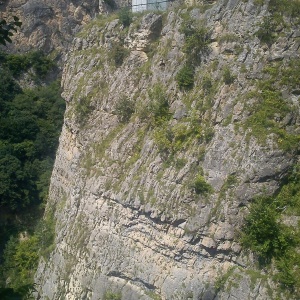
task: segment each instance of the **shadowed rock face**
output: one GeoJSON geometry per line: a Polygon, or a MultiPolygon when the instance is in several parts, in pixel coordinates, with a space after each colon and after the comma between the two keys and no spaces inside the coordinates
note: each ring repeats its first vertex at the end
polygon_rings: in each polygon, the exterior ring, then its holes
{"type": "Polygon", "coordinates": [[[11,51],[25,51],[31,49],[41,49],[48,53],[56,51],[60,54],[65,52],[68,48],[75,34],[82,26],[90,21],[99,11],[99,0],[75,1],[69,1],[47,0],[43,1],[35,0],[12,0],[14,1],[3,0],[0,5],[1,15],[8,18],[13,15],[17,15],[23,23],[19,33],[15,35],[13,44],[8,46],[11,51]]]}

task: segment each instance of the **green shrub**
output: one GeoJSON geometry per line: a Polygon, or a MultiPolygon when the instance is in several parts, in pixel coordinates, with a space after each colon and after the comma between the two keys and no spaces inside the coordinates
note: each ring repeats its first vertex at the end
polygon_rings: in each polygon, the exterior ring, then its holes
{"type": "Polygon", "coordinates": [[[159,123],[169,120],[171,115],[169,109],[169,103],[167,95],[165,90],[160,84],[156,84],[149,92],[148,90],[148,95],[150,99],[149,105],[148,107],[150,115],[154,120],[154,122],[159,123]]]}
{"type": "Polygon", "coordinates": [[[295,134],[289,133],[274,119],[275,114],[281,118],[283,118],[291,109],[284,100],[278,91],[271,90],[271,87],[265,87],[261,93],[257,93],[256,96],[260,101],[256,104],[251,106],[251,115],[246,122],[246,128],[252,128],[252,135],[256,137],[260,142],[265,142],[265,141],[270,133],[276,134],[276,140],[278,147],[285,151],[291,151],[297,147],[300,139],[300,136],[295,134]]]}
{"type": "Polygon", "coordinates": [[[212,88],[212,82],[211,77],[207,76],[204,76],[202,81],[202,85],[203,89],[207,95],[208,94],[209,94],[212,88]]]}
{"type": "Polygon", "coordinates": [[[235,76],[232,75],[230,69],[227,67],[225,67],[223,71],[223,79],[225,84],[228,85],[233,83],[235,79],[235,76]]]}
{"type": "Polygon", "coordinates": [[[156,129],[153,134],[154,136],[154,140],[158,148],[158,150],[164,159],[168,158],[171,155],[173,155],[173,143],[174,135],[170,127],[166,125],[165,126],[161,126],[156,129]]]}
{"type": "Polygon", "coordinates": [[[119,119],[119,121],[125,123],[129,121],[131,117],[135,110],[135,102],[127,97],[126,96],[122,96],[124,97],[121,97],[116,105],[115,110],[116,108],[116,113],[119,119]]]}
{"type": "Polygon", "coordinates": [[[79,123],[79,124],[83,125],[85,123],[88,116],[91,112],[92,111],[92,107],[90,103],[90,100],[86,97],[81,97],[77,103],[76,102],[75,109],[76,117],[79,123]]]}
{"type": "Polygon", "coordinates": [[[275,22],[273,17],[269,16],[270,17],[264,17],[263,21],[260,26],[259,30],[256,32],[256,36],[258,37],[261,42],[265,43],[270,46],[275,40],[276,36],[275,33],[275,29],[278,24],[275,22]]]}
{"type": "Polygon", "coordinates": [[[116,293],[110,291],[106,291],[104,295],[104,300],[121,300],[122,298],[122,294],[120,292],[116,293]]]}
{"type": "Polygon", "coordinates": [[[202,136],[203,140],[207,143],[209,143],[212,139],[214,135],[214,129],[211,127],[206,127],[203,131],[202,136]]]}
{"type": "Polygon", "coordinates": [[[20,287],[29,284],[33,284],[33,278],[38,262],[39,255],[38,254],[38,241],[36,237],[32,236],[25,239],[21,241],[16,238],[11,238],[8,242],[4,251],[4,270],[6,270],[5,278],[10,278],[10,284],[7,286],[17,290],[20,287]]]}
{"type": "Polygon", "coordinates": [[[123,64],[124,60],[128,55],[129,54],[129,50],[125,48],[123,44],[121,43],[114,43],[109,53],[110,58],[114,61],[115,66],[119,67],[123,64]]]}
{"type": "Polygon", "coordinates": [[[195,179],[192,185],[192,187],[194,190],[196,194],[208,194],[213,192],[213,188],[206,182],[204,176],[200,174],[198,174],[195,179]]]}
{"type": "Polygon", "coordinates": [[[35,231],[35,235],[37,238],[38,243],[40,251],[40,254],[47,260],[48,256],[53,249],[54,248],[55,232],[55,224],[53,212],[45,218],[40,220],[37,226],[35,231]]]}
{"type": "Polygon", "coordinates": [[[123,8],[118,12],[118,16],[119,20],[124,27],[128,27],[132,22],[133,15],[130,9],[131,8],[125,7],[127,8],[123,8]]]}
{"type": "Polygon", "coordinates": [[[208,52],[209,38],[209,33],[206,28],[198,25],[192,20],[188,20],[183,22],[181,26],[181,31],[185,36],[185,43],[183,48],[183,52],[186,53],[188,63],[197,65],[201,63],[202,56],[208,52]]]}
{"type": "Polygon", "coordinates": [[[291,17],[300,19],[299,18],[300,14],[300,4],[299,0],[270,0],[269,4],[269,8],[272,13],[278,13],[291,16],[291,17]]]}
{"type": "Polygon", "coordinates": [[[260,263],[265,264],[270,263],[273,257],[278,258],[282,258],[290,247],[294,245],[295,241],[291,230],[280,222],[280,210],[277,209],[277,204],[272,197],[260,197],[251,205],[249,214],[245,219],[241,241],[243,246],[250,249],[259,255],[260,263]]]}
{"type": "Polygon", "coordinates": [[[184,89],[190,89],[193,87],[194,83],[194,68],[189,64],[185,64],[179,71],[176,76],[176,80],[179,87],[179,88],[184,89]]]}
{"type": "Polygon", "coordinates": [[[173,156],[176,152],[181,151],[187,147],[190,143],[196,139],[200,138],[202,131],[200,126],[198,125],[185,122],[186,123],[178,123],[172,126],[166,123],[163,124],[154,131],[154,140],[157,146],[160,153],[164,155],[164,158],[171,156],[173,156]]]}
{"type": "Polygon", "coordinates": [[[120,67],[123,63],[125,58],[128,56],[129,52],[129,50],[124,47],[122,43],[113,43],[112,47],[109,53],[109,56],[113,61],[116,67],[120,67]]]}
{"type": "Polygon", "coordinates": [[[284,257],[279,257],[275,264],[278,271],[279,271],[276,275],[275,273],[274,279],[278,281],[280,283],[281,287],[289,289],[293,291],[295,290],[295,288],[299,289],[300,285],[300,254],[292,250],[287,253],[284,257]]]}
{"type": "Polygon", "coordinates": [[[32,68],[36,74],[37,78],[39,77],[43,78],[47,75],[49,71],[53,69],[55,65],[51,59],[47,58],[45,54],[41,51],[36,51],[23,54],[8,54],[6,57],[6,64],[14,76],[17,77],[24,72],[25,72],[32,68]]]}

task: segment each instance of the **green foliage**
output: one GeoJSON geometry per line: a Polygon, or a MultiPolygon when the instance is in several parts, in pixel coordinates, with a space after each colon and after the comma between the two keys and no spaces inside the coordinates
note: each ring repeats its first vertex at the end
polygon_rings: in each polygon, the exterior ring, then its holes
{"type": "Polygon", "coordinates": [[[225,67],[223,71],[223,79],[225,84],[228,85],[232,84],[234,82],[235,78],[236,77],[232,75],[230,69],[227,67],[225,67]]]}
{"type": "Polygon", "coordinates": [[[64,103],[60,96],[60,90],[58,82],[49,86],[25,91],[21,94],[17,94],[12,101],[4,101],[9,99],[4,99],[0,122],[0,159],[1,163],[0,168],[1,187],[0,194],[0,205],[8,207],[13,210],[22,209],[30,204],[37,203],[39,196],[45,196],[48,185],[56,148],[58,143],[58,138],[62,124],[62,117],[64,110],[64,103]]]}
{"type": "Polygon", "coordinates": [[[11,38],[13,35],[13,31],[15,32],[17,31],[17,27],[21,27],[22,23],[23,22],[20,22],[18,17],[14,16],[13,17],[14,20],[10,22],[8,22],[4,19],[0,19],[0,44],[4,45],[4,47],[7,43],[11,43],[12,42],[11,38]]]}
{"type": "Polygon", "coordinates": [[[154,140],[158,148],[158,150],[165,160],[170,154],[171,156],[174,152],[173,145],[173,137],[174,139],[173,133],[169,126],[165,125],[165,126],[157,128],[154,132],[154,140]]]}
{"type": "Polygon", "coordinates": [[[80,99],[79,97],[77,104],[76,102],[75,108],[76,118],[79,123],[81,126],[84,125],[87,120],[88,115],[92,112],[92,108],[91,103],[89,98],[85,97],[81,97],[80,99]]]}
{"type": "Polygon", "coordinates": [[[127,97],[128,96],[124,96],[120,98],[115,107],[116,113],[120,121],[125,123],[129,121],[131,117],[135,110],[135,102],[127,97]]]}
{"type": "Polygon", "coordinates": [[[300,278],[299,274],[300,264],[300,255],[297,249],[300,241],[299,228],[300,223],[289,226],[283,224],[282,219],[286,215],[300,215],[300,166],[296,165],[285,180],[283,185],[277,195],[273,197],[260,197],[251,205],[249,214],[246,218],[241,237],[241,241],[243,246],[255,252],[258,256],[260,262],[263,266],[273,261],[278,271],[274,275],[274,279],[279,282],[282,288],[289,290],[296,296],[300,297],[300,278]]]}
{"type": "Polygon", "coordinates": [[[299,291],[300,285],[300,278],[299,274],[300,270],[300,254],[296,252],[294,252],[294,249],[285,254],[285,256],[277,259],[275,265],[279,272],[278,273],[274,275],[274,279],[278,281],[283,289],[290,289],[293,293],[294,294],[299,296],[300,295],[299,291]],[[298,292],[294,292],[297,291],[298,289],[298,292]]]}
{"type": "Polygon", "coordinates": [[[269,263],[273,257],[281,257],[294,242],[291,232],[284,225],[279,222],[279,212],[276,208],[276,203],[274,203],[273,198],[258,198],[251,206],[249,215],[245,218],[245,224],[241,241],[244,246],[250,249],[258,254],[261,262],[264,263],[269,263]]]}
{"type": "Polygon", "coordinates": [[[291,171],[289,176],[284,183],[285,183],[276,197],[276,201],[278,202],[281,207],[285,207],[285,214],[290,215],[295,215],[300,216],[300,167],[299,165],[295,165],[293,169],[291,171]]]}
{"type": "Polygon", "coordinates": [[[40,255],[42,255],[47,260],[48,256],[53,249],[54,243],[55,233],[55,229],[54,216],[52,213],[47,215],[45,218],[40,220],[35,230],[35,235],[37,239],[39,248],[40,250],[40,255]]]}
{"type": "Polygon", "coordinates": [[[298,80],[300,60],[298,59],[294,59],[287,64],[277,63],[271,64],[263,70],[267,77],[266,79],[260,81],[257,85],[259,91],[255,91],[249,94],[249,98],[253,98],[257,100],[254,105],[249,106],[249,111],[251,114],[245,124],[245,128],[251,128],[251,134],[257,138],[261,142],[265,142],[268,136],[272,133],[274,134],[274,139],[277,143],[279,148],[285,151],[292,151],[296,149],[300,140],[300,135],[290,130],[288,132],[281,122],[287,114],[292,112],[294,108],[281,96],[281,90],[284,89],[292,92],[299,87],[299,82],[298,80]]]}
{"type": "Polygon", "coordinates": [[[272,16],[266,16],[268,17],[264,17],[263,21],[260,26],[259,30],[256,32],[256,36],[260,39],[260,41],[265,43],[269,45],[269,46],[275,41],[276,37],[275,30],[278,24],[272,16]]]}
{"type": "Polygon", "coordinates": [[[0,266],[1,271],[0,280],[0,288],[4,295],[24,295],[32,285],[40,244],[39,238],[33,234],[34,228],[39,218],[43,214],[42,203],[47,199],[49,183],[63,119],[65,104],[61,97],[60,84],[56,81],[44,86],[38,86],[33,89],[21,90],[14,78],[31,68],[41,76],[47,73],[52,62],[45,60],[41,54],[37,53],[22,55],[10,55],[0,52],[0,208],[0,262],[5,264],[0,266]],[[7,286],[6,281],[7,277],[11,279],[7,289],[1,289],[7,286]],[[30,66],[25,62],[29,56],[31,61],[30,66]],[[23,240],[19,239],[19,232],[23,232],[23,240]],[[3,248],[7,249],[3,256],[3,248]]]}
{"type": "Polygon", "coordinates": [[[39,80],[39,78],[43,78],[54,68],[55,64],[51,59],[46,57],[42,51],[34,51],[36,52],[31,52],[24,54],[9,54],[1,53],[2,59],[4,62],[4,66],[11,72],[14,77],[17,77],[24,72],[28,71],[31,67],[33,69],[35,77],[33,79],[39,80]]]}
{"type": "Polygon", "coordinates": [[[275,66],[276,75],[273,76],[278,76],[280,72],[280,85],[288,87],[291,91],[294,89],[298,89],[300,88],[300,84],[299,80],[300,76],[300,60],[299,58],[297,59],[291,59],[288,64],[288,65],[283,68],[282,67],[279,71],[275,66]]]}
{"type": "Polygon", "coordinates": [[[202,82],[202,86],[205,93],[205,94],[209,94],[213,86],[212,84],[212,80],[211,77],[207,76],[204,76],[202,82]]]}
{"type": "Polygon", "coordinates": [[[120,293],[115,293],[111,291],[106,291],[104,295],[104,300],[121,300],[122,298],[122,294],[120,293]]]}
{"type": "Polygon", "coordinates": [[[160,127],[156,128],[153,134],[155,143],[158,147],[159,152],[162,154],[163,158],[169,158],[177,152],[186,148],[193,140],[201,137],[202,132],[201,127],[197,124],[190,124],[187,122],[183,123],[178,123],[172,126],[166,123],[160,125],[160,127]]]}
{"type": "Polygon", "coordinates": [[[119,20],[124,27],[128,27],[132,22],[133,15],[130,8],[128,7],[126,7],[119,10],[118,15],[119,20]]]}
{"type": "Polygon", "coordinates": [[[24,293],[20,293],[19,291],[15,291],[11,288],[0,288],[0,299],[5,300],[23,300],[27,295],[27,291],[24,293]]]}
{"type": "Polygon", "coordinates": [[[224,290],[224,288],[229,279],[233,274],[235,270],[235,267],[230,267],[227,271],[227,272],[217,277],[216,282],[215,280],[214,287],[215,287],[217,291],[224,290]]]}
{"type": "Polygon", "coordinates": [[[269,9],[271,13],[269,16],[265,16],[262,23],[261,22],[260,29],[255,33],[262,43],[263,42],[270,46],[275,42],[277,36],[276,29],[279,25],[283,25],[285,27],[290,25],[285,24],[283,16],[288,16],[292,18],[292,22],[299,24],[300,20],[300,0],[270,0],[269,5],[269,9]]]}
{"type": "Polygon", "coordinates": [[[179,88],[184,89],[190,89],[193,87],[194,83],[194,68],[189,64],[185,64],[178,72],[176,76],[176,80],[179,87],[179,88]]]}
{"type": "Polygon", "coordinates": [[[182,22],[180,30],[185,36],[185,43],[182,51],[186,54],[187,59],[185,65],[181,68],[177,74],[176,79],[179,88],[184,89],[191,89],[194,84],[194,79],[195,67],[200,64],[203,56],[208,53],[209,47],[208,47],[210,40],[210,35],[206,28],[198,24],[188,16],[184,16],[184,21],[182,22]]]}
{"type": "Polygon", "coordinates": [[[298,18],[299,20],[300,12],[300,4],[299,0],[270,0],[269,4],[269,8],[270,10],[273,14],[278,13],[290,16],[293,18],[298,18]]]}
{"type": "Polygon", "coordinates": [[[205,181],[205,179],[202,174],[198,174],[195,179],[191,186],[194,190],[196,194],[208,194],[213,192],[213,188],[205,181]]]}
{"type": "Polygon", "coordinates": [[[113,61],[116,67],[120,67],[123,63],[125,58],[128,56],[129,52],[129,50],[125,48],[123,44],[121,43],[114,43],[109,53],[109,55],[113,61]]]}
{"type": "Polygon", "coordinates": [[[189,62],[198,64],[201,62],[202,56],[208,52],[209,37],[208,33],[206,29],[202,27],[198,28],[195,28],[192,34],[189,34],[186,38],[183,50],[188,56],[188,60],[189,62]]]}
{"type": "Polygon", "coordinates": [[[189,64],[195,64],[197,65],[201,63],[202,56],[208,52],[209,38],[209,34],[206,28],[198,25],[193,21],[189,19],[183,22],[181,26],[181,31],[185,36],[185,43],[183,48],[183,52],[187,54],[187,59],[189,64]]]}
{"type": "MultiPolygon", "coordinates": [[[[164,88],[160,84],[156,84],[148,93],[148,94],[150,101],[148,107],[148,112],[150,115],[150,117],[154,123],[161,123],[167,120],[169,120],[171,115],[169,109],[169,102],[164,88]]],[[[147,118],[149,118],[149,115],[147,115],[147,118]]]]}
{"type": "Polygon", "coordinates": [[[37,265],[39,256],[38,253],[38,242],[36,236],[27,237],[21,240],[15,238],[11,238],[7,244],[4,252],[4,256],[5,260],[3,265],[6,272],[6,276],[10,278],[10,282],[9,287],[10,287],[16,290],[21,286],[33,284],[33,276],[35,272],[37,265]]]}

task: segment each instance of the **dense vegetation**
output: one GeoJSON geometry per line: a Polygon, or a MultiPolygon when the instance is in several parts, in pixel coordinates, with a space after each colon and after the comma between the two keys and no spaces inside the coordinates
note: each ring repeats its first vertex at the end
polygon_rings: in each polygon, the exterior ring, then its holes
{"type": "Polygon", "coordinates": [[[59,81],[53,81],[48,84],[42,84],[42,80],[47,78],[47,74],[53,70],[55,64],[41,52],[33,52],[21,55],[6,54],[2,52],[0,56],[0,205],[1,209],[0,218],[0,296],[5,298],[12,291],[2,288],[13,288],[19,296],[32,282],[32,278],[40,252],[41,245],[44,241],[42,235],[36,232],[38,226],[40,233],[44,225],[39,220],[43,214],[43,207],[47,196],[49,183],[63,118],[64,102],[60,95],[59,81]],[[22,89],[19,83],[21,78],[28,81],[35,88],[22,89]]]}
{"type": "Polygon", "coordinates": [[[272,197],[260,197],[251,205],[250,212],[246,219],[241,238],[242,244],[257,254],[259,262],[261,267],[275,266],[279,272],[274,272],[273,278],[279,283],[281,287],[299,297],[300,295],[300,278],[299,274],[300,260],[300,254],[297,249],[300,241],[300,229],[297,221],[300,214],[300,167],[296,165],[286,180],[278,194],[272,197]],[[294,218],[296,222],[290,222],[294,218]]]}

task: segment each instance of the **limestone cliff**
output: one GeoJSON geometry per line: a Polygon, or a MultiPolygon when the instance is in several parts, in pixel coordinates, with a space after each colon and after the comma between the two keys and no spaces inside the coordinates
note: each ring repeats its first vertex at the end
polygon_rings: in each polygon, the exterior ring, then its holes
{"type": "Polygon", "coordinates": [[[274,284],[269,280],[262,280],[263,274],[254,278],[246,270],[253,268],[253,258],[242,250],[237,237],[250,202],[258,195],[275,193],[289,170],[298,160],[299,122],[299,83],[281,82],[284,70],[299,64],[299,30],[288,17],[274,29],[274,40],[264,42],[258,32],[268,14],[268,2],[261,5],[256,1],[220,0],[215,3],[183,8],[175,6],[167,12],[136,15],[128,29],[112,16],[96,18],[76,37],[66,59],[62,81],[67,108],[54,170],[52,176],[47,213],[54,216],[56,224],[54,250],[40,262],[36,278],[39,299],[107,299],[108,292],[114,293],[125,299],[271,299],[275,296],[274,284]],[[184,33],[192,28],[198,28],[205,42],[192,66],[193,79],[182,71],[196,48],[186,46],[189,40],[184,33]],[[280,92],[278,105],[271,102],[265,108],[261,82],[267,82],[280,92]],[[225,290],[219,290],[215,281],[235,266],[236,272],[225,290]]]}
{"type": "Polygon", "coordinates": [[[61,55],[68,49],[69,45],[73,38],[75,33],[80,29],[82,25],[88,23],[99,11],[99,0],[77,1],[66,1],[48,0],[44,1],[30,0],[15,0],[11,1],[5,0],[0,2],[0,17],[4,17],[8,19],[15,15],[19,17],[23,24],[19,32],[14,36],[14,43],[8,46],[11,50],[27,51],[33,49],[41,49],[48,53],[52,52],[57,55],[61,55]]]}

